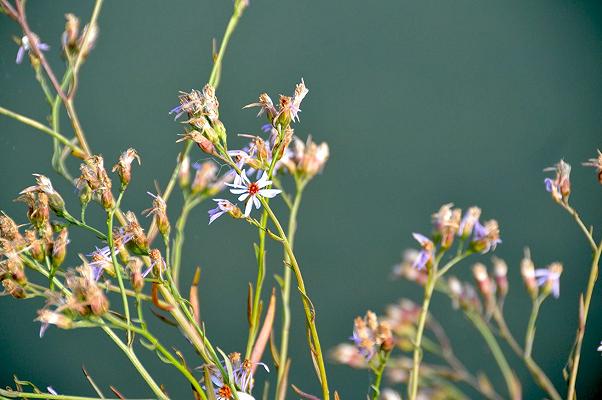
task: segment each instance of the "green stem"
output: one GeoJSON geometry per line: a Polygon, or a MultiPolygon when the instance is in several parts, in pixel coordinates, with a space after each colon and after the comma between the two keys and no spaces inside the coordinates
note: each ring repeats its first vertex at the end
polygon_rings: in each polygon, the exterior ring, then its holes
{"type": "Polygon", "coordinates": [[[128,358],[132,364],[138,371],[142,377],[146,382],[158,399],[164,400],[168,400],[168,398],[162,391],[152,377],[144,367],[133,351],[133,349],[126,345],[109,327],[105,325],[100,327],[114,342],[122,351],[128,358]]]}
{"type": "Polygon", "coordinates": [[[428,270],[427,284],[425,285],[423,302],[418,322],[416,336],[414,343],[413,360],[413,365],[408,388],[408,396],[410,400],[415,400],[418,393],[420,364],[422,359],[422,342],[431,298],[436,285],[438,275],[437,272],[438,263],[436,261],[428,270]]]}
{"type": "Polygon", "coordinates": [[[389,359],[391,352],[387,352],[383,355],[379,355],[379,364],[378,368],[374,372],[375,376],[374,377],[374,382],[371,386],[372,397],[371,395],[372,400],[378,400],[380,395],[380,387],[383,375],[389,359]]]}
{"type": "MultiPolygon", "coordinates": [[[[115,212],[119,207],[126,187],[122,187],[115,205],[108,213],[107,220],[107,237],[111,255],[112,262],[115,270],[120,290],[125,316],[128,327],[131,327],[131,322],[129,306],[122,275],[121,267],[117,260],[113,235],[113,223],[115,212]]],[[[127,332],[128,344],[130,347],[134,339],[131,329],[128,328],[127,332]]]]}
{"type": "Polygon", "coordinates": [[[93,227],[88,225],[83,221],[78,220],[66,211],[64,211],[62,215],[63,218],[70,223],[77,226],[85,229],[95,234],[98,238],[103,240],[107,240],[108,236],[93,227]]]}
{"type": "Polygon", "coordinates": [[[260,200],[267,211],[271,220],[276,227],[279,235],[282,239],[282,243],[287,254],[290,259],[291,267],[295,275],[301,296],[306,318],[306,323],[310,333],[308,336],[310,351],[317,364],[318,370],[318,374],[322,389],[323,396],[323,400],[329,400],[330,396],[327,379],[323,356],[315,321],[315,310],[307,294],[300,268],[286,235],[279,221],[264,198],[260,198],[260,200]]]}
{"type": "MultiPolygon", "coordinates": [[[[181,263],[181,254],[183,245],[185,238],[185,229],[189,214],[192,210],[195,207],[207,197],[201,196],[202,197],[187,198],[184,203],[181,213],[176,224],[176,233],[173,246],[173,251],[171,259],[171,271],[173,280],[177,289],[179,286],[179,279],[181,263]]],[[[168,255],[167,260],[171,258],[168,255]]]]}
{"type": "Polygon", "coordinates": [[[30,118],[9,110],[0,106],[0,113],[16,120],[24,124],[28,125],[45,133],[49,135],[71,149],[75,153],[79,155],[83,155],[83,150],[77,146],[72,143],[60,133],[55,131],[43,124],[30,118]]]}
{"type": "Polygon", "coordinates": [[[583,303],[583,312],[580,318],[572,364],[571,367],[567,400],[573,400],[576,396],[575,390],[580,358],[581,349],[586,326],[587,319],[593,293],[598,274],[599,262],[602,251],[602,240],[594,252],[587,288],[585,297],[583,303]]]}
{"type": "Polygon", "coordinates": [[[530,316],[526,332],[525,341],[525,346],[524,355],[526,358],[530,358],[532,353],[534,339],[535,333],[535,327],[537,318],[541,305],[547,296],[542,294],[535,298],[533,302],[530,316]]]}
{"type": "Polygon", "coordinates": [[[562,207],[573,217],[577,224],[584,234],[593,252],[597,251],[598,247],[595,242],[591,232],[584,224],[576,210],[569,205],[561,202],[562,207]]]}
{"type": "Polygon", "coordinates": [[[561,400],[561,397],[553,384],[545,373],[532,357],[527,357],[523,350],[515,339],[507,325],[504,317],[499,307],[494,308],[493,316],[498,326],[502,338],[505,339],[517,356],[523,359],[534,380],[542,389],[546,391],[552,400],[561,400]]]}
{"type": "MultiPolygon", "coordinates": [[[[18,391],[14,391],[9,389],[0,389],[0,399],[8,398],[37,399],[67,400],[101,400],[101,398],[92,397],[79,396],[61,395],[56,395],[44,393],[30,393],[18,391]]],[[[108,399],[102,398],[106,400],[118,400],[116,399],[108,399]]]]}
{"type": "MultiPolygon", "coordinates": [[[[192,385],[199,394],[202,400],[207,400],[203,390],[196,379],[185,366],[180,363],[148,330],[141,328],[132,325],[130,328],[135,332],[141,335],[152,344],[154,348],[170,361],[170,362],[192,385]]],[[[123,323],[122,321],[115,317],[108,314],[104,318],[111,323],[123,329],[128,329],[128,325],[123,323]]]]}
{"type": "MultiPolygon", "coordinates": [[[[285,366],[287,362],[290,326],[291,319],[290,310],[291,273],[291,269],[286,264],[290,263],[289,257],[285,253],[285,263],[283,276],[282,299],[282,315],[281,344],[279,353],[280,357],[278,363],[279,367],[278,372],[276,393],[280,393],[281,387],[286,382],[286,370],[285,366]]],[[[290,209],[288,229],[288,238],[291,249],[294,249],[294,242],[297,225],[297,216],[302,197],[302,193],[306,183],[301,183],[297,186],[294,200],[290,209]]]]}
{"type": "Polygon", "coordinates": [[[521,398],[520,393],[520,387],[495,337],[480,315],[473,312],[467,311],[465,314],[473,323],[486,342],[493,355],[496,362],[501,371],[505,381],[510,397],[516,400],[521,398]]]}

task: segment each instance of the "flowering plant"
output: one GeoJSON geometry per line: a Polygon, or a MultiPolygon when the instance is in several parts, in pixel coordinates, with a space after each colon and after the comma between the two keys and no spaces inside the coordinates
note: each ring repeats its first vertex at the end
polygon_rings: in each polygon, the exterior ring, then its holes
{"type": "MultiPolygon", "coordinates": [[[[321,345],[315,309],[294,247],[298,213],[305,187],[322,172],[329,158],[329,145],[301,138],[294,132],[300,120],[302,103],[310,91],[302,78],[290,96],[281,95],[276,103],[265,93],[243,108],[259,108],[258,116],[267,118],[258,135],[240,135],[249,141],[242,149],[230,149],[230,133],[220,117],[220,106],[217,94],[225,52],[233,32],[248,5],[248,0],[235,0],[233,12],[218,50],[213,55],[213,68],[205,86],[178,94],[179,104],[168,111],[183,128],[177,143],[183,143],[170,179],[163,187],[148,193],[150,207],[140,213],[127,210],[127,193],[144,156],[131,147],[109,158],[115,162],[112,168],[105,167],[105,158],[90,149],[74,103],[82,67],[91,55],[99,34],[98,19],[104,1],[96,0],[90,20],[81,30],[79,17],[67,13],[60,51],[66,64],[60,79],[44,54],[53,50],[29,28],[24,0],[0,0],[0,10],[23,31],[16,50],[16,62],[23,65],[28,59],[49,105],[48,125],[0,106],[0,113],[53,137],[53,170],[73,186],[78,196],[79,210],[67,196],[55,189],[47,171],[32,171],[35,183],[19,191],[17,200],[26,204],[26,217],[0,215],[0,278],[5,294],[17,299],[41,300],[36,320],[40,323],[40,338],[50,329],[95,328],[108,336],[134,367],[156,399],[170,399],[169,387],[152,375],[137,355],[142,345],[175,370],[190,387],[192,399],[284,399],[293,395],[306,399],[339,399],[339,394],[329,385],[325,352],[321,345]],[[258,242],[254,247],[257,266],[256,282],[249,284],[247,307],[248,331],[246,347],[239,352],[224,353],[201,320],[198,291],[200,268],[187,288],[181,278],[182,257],[187,221],[192,210],[203,205],[210,225],[230,217],[258,232],[258,242]],[[292,328],[291,301],[297,295],[304,312],[303,326],[320,393],[312,394],[290,383],[289,335],[292,328]],[[193,348],[196,356],[187,359],[182,352],[164,343],[151,328],[145,308],[154,306],[156,318],[177,327],[193,348]],[[283,254],[282,271],[274,276],[279,290],[265,295],[266,253],[270,245],[279,246],[283,254]],[[93,236],[98,243],[94,249],[73,249],[69,239],[74,232],[93,236]],[[184,201],[174,225],[169,200],[178,187],[184,201]],[[92,207],[103,212],[105,224],[99,227],[86,221],[87,210],[92,207]],[[266,374],[275,387],[266,385],[260,398],[255,375],[266,374]],[[62,108],[68,117],[73,138],[58,126],[62,108]],[[73,175],[65,162],[70,156],[80,162],[79,176],[73,175]],[[271,207],[278,201],[287,207],[287,224],[271,207]],[[192,152],[203,154],[208,160],[191,165],[192,152]],[[140,214],[152,219],[146,230],[140,214]],[[280,333],[274,332],[279,317],[280,333]],[[276,311],[278,296],[282,307],[276,311]]],[[[564,397],[532,356],[537,318],[545,299],[560,297],[561,262],[553,262],[546,268],[536,268],[527,249],[520,267],[526,290],[533,303],[523,345],[519,343],[505,321],[503,305],[509,290],[507,263],[492,257],[492,274],[482,262],[473,265],[475,286],[449,275],[453,267],[473,256],[492,253],[502,241],[497,220],[481,220],[481,209],[472,206],[465,212],[446,203],[433,216],[431,234],[412,233],[420,249],[407,251],[393,273],[424,287],[421,306],[405,298],[387,308],[384,317],[369,311],[354,321],[349,342],[330,350],[332,361],[371,371],[372,382],[367,391],[370,399],[402,399],[400,387],[406,386],[408,399],[429,398],[469,398],[457,384],[464,384],[486,398],[497,399],[504,397],[485,374],[471,372],[456,356],[443,327],[428,310],[433,296],[439,293],[450,298],[454,307],[462,312],[487,343],[506,385],[504,394],[513,399],[521,399],[521,381],[512,368],[500,343],[504,340],[528,369],[531,378],[552,399],[576,399],[575,388],[587,318],[597,275],[602,246],[570,203],[570,165],[562,160],[550,170],[556,174],[544,182],[553,199],[574,218],[587,239],[593,254],[589,284],[581,299],[577,335],[564,372],[568,385],[564,397]],[[443,363],[423,363],[423,352],[436,354],[443,363]],[[390,387],[382,390],[383,377],[389,378],[390,387]]],[[[93,399],[59,393],[50,386],[43,390],[32,383],[15,378],[14,387],[0,388],[0,398],[93,399]]],[[[595,168],[602,184],[602,153],[583,164],[595,168]]],[[[84,371],[98,398],[107,398],[91,375],[84,371]]],[[[116,397],[125,398],[117,388],[110,387],[116,397]]]]}

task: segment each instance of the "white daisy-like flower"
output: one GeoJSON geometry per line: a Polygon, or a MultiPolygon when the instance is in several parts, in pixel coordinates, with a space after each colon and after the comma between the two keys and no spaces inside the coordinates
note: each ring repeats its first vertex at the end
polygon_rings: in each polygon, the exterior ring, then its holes
{"type": "Polygon", "coordinates": [[[246,201],[244,216],[249,217],[253,204],[257,210],[261,207],[261,203],[258,197],[272,198],[281,193],[281,190],[275,189],[266,189],[266,187],[272,184],[265,172],[262,174],[260,179],[255,182],[250,181],[245,172],[245,170],[242,170],[241,174],[236,176],[233,184],[227,183],[225,184],[231,188],[230,193],[240,195],[238,199],[240,201],[246,201]]]}

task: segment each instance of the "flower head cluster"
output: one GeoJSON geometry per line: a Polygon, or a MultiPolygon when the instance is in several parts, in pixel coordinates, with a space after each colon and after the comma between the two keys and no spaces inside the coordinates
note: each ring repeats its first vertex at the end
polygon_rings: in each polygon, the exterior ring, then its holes
{"type": "Polygon", "coordinates": [[[329,148],[327,143],[323,142],[320,144],[314,143],[310,135],[305,143],[296,136],[291,148],[280,161],[289,172],[293,175],[299,175],[311,178],[322,171],[329,157],[329,148]]]}
{"type": "Polygon", "coordinates": [[[443,249],[447,249],[452,246],[455,236],[458,233],[461,220],[461,210],[457,208],[453,209],[453,203],[449,203],[442,206],[438,212],[432,215],[432,220],[435,231],[435,237],[443,249]]]}
{"type": "Polygon", "coordinates": [[[562,202],[567,203],[570,195],[571,187],[570,178],[571,166],[563,160],[561,160],[552,167],[545,168],[544,171],[555,171],[555,178],[546,178],[544,181],[547,191],[550,192],[554,200],[559,203],[562,202]]]}
{"type": "Polygon", "coordinates": [[[305,85],[303,79],[296,86],[295,91],[292,97],[280,95],[278,110],[274,105],[273,101],[266,93],[262,93],[259,97],[258,102],[247,105],[243,108],[256,107],[261,107],[258,116],[265,113],[269,121],[273,127],[287,127],[292,122],[299,121],[300,106],[302,101],[309,91],[305,85]]]}
{"type": "Polygon", "coordinates": [[[77,188],[81,190],[89,190],[92,194],[97,196],[105,209],[111,209],[114,205],[114,199],[111,191],[112,183],[104,167],[104,162],[102,156],[98,155],[94,155],[87,158],[84,163],[81,164],[80,169],[81,174],[76,183],[77,188]]]}
{"type": "Polygon", "coordinates": [[[35,48],[39,51],[47,51],[51,48],[47,43],[42,43],[39,39],[35,34],[31,33],[30,36],[33,40],[31,42],[28,36],[23,36],[21,39],[21,43],[17,53],[16,60],[16,64],[21,64],[26,52],[31,54],[32,50],[35,54],[35,48]]]}
{"type": "Polygon", "coordinates": [[[379,322],[377,317],[373,312],[368,311],[364,318],[356,317],[354,324],[353,336],[351,338],[357,348],[368,362],[381,350],[388,352],[392,350],[393,344],[392,332],[388,322],[384,321],[379,322]]]}

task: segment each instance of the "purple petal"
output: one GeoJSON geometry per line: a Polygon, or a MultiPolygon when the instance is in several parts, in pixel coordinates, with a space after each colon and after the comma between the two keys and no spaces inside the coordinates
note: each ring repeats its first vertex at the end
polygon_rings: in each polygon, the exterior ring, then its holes
{"type": "Polygon", "coordinates": [[[18,50],[16,58],[16,62],[17,64],[21,64],[25,53],[25,48],[24,50],[23,46],[20,46],[18,50]]]}

